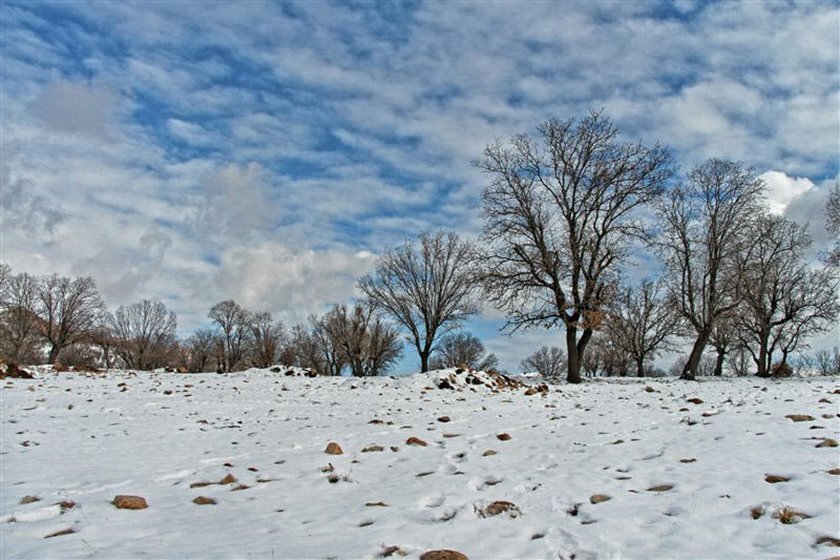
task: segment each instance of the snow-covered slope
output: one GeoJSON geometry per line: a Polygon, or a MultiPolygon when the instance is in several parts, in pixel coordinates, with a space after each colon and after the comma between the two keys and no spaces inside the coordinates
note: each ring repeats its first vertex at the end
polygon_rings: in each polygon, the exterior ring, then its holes
{"type": "Polygon", "coordinates": [[[231,375],[113,372],[98,375],[37,371],[38,379],[1,381],[0,557],[7,558],[222,558],[371,558],[386,554],[414,558],[431,549],[455,549],[472,558],[826,558],[840,551],[823,538],[840,538],[840,501],[837,448],[817,445],[838,435],[838,380],[821,378],[776,382],[747,379],[688,382],[591,383],[555,386],[548,393],[493,386],[492,377],[479,374],[480,383],[465,381],[470,372],[446,371],[400,378],[360,379],[287,376],[282,372],[255,370],[231,375]],[[144,496],[148,509],[123,511],[110,503],[116,495],[144,496]],[[811,516],[791,525],[774,518],[784,506],[811,516]],[[329,442],[340,444],[343,455],[325,454],[329,442]],[[217,501],[215,505],[196,505],[199,495],[217,501]],[[795,422],[785,415],[809,415],[814,419],[795,422]],[[766,483],[768,474],[786,478],[787,482],[766,483]],[[455,376],[450,388],[439,388],[442,380],[455,376]],[[217,484],[231,474],[237,482],[217,484]],[[407,444],[414,437],[428,445],[407,444]]]}

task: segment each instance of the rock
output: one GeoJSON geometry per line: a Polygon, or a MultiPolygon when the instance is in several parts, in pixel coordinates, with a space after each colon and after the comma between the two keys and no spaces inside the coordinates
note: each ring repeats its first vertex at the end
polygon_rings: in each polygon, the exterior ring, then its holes
{"type": "Polygon", "coordinates": [[[616,445],[624,443],[624,440],[620,439],[618,439],[612,442],[611,441],[611,445],[616,445]]]}
{"type": "Polygon", "coordinates": [[[388,507],[386,503],[382,501],[377,501],[379,502],[369,502],[365,503],[366,508],[367,507],[388,507]]]}
{"type": "Polygon", "coordinates": [[[250,488],[250,485],[240,484],[235,487],[230,490],[233,491],[240,491],[245,490],[250,488]]]}
{"type": "Polygon", "coordinates": [[[379,445],[372,445],[362,449],[363,454],[364,453],[371,452],[380,452],[384,451],[384,447],[379,445]]]}
{"type": "Polygon", "coordinates": [[[829,474],[834,475],[840,475],[840,468],[834,468],[826,472],[829,474]]]}
{"type": "Polygon", "coordinates": [[[409,437],[406,441],[406,445],[422,446],[424,447],[428,445],[425,441],[416,437],[412,436],[413,437],[409,437]]]}
{"type": "Polygon", "coordinates": [[[590,497],[590,503],[595,504],[611,500],[611,497],[607,495],[601,494],[595,494],[590,497]]]}
{"type": "Polygon", "coordinates": [[[773,484],[776,483],[789,482],[790,478],[778,475],[766,475],[765,482],[773,484]]]}
{"type": "Polygon", "coordinates": [[[498,453],[495,450],[489,449],[485,451],[484,451],[482,455],[483,456],[485,457],[495,455],[498,453]]]}
{"type": "Polygon", "coordinates": [[[219,485],[223,485],[232,484],[236,482],[237,482],[237,478],[235,477],[230,473],[228,473],[225,477],[218,482],[219,485]]]}
{"type": "Polygon", "coordinates": [[[686,464],[695,462],[698,460],[695,458],[684,458],[679,460],[682,463],[686,463],[686,464]]]}
{"type": "Polygon", "coordinates": [[[343,451],[339,444],[335,442],[330,442],[327,446],[325,450],[325,454],[338,455],[343,454],[343,451]]]}
{"type": "Polygon", "coordinates": [[[840,539],[828,536],[822,536],[816,539],[816,544],[819,545],[824,544],[828,544],[836,547],[840,547],[840,539]]]}
{"type": "Polygon", "coordinates": [[[497,435],[497,439],[501,441],[507,441],[513,438],[507,433],[501,433],[497,435]]]}
{"type": "Polygon", "coordinates": [[[447,423],[451,421],[450,417],[448,416],[442,416],[438,418],[437,417],[437,421],[443,423],[447,423]]]}
{"type": "Polygon", "coordinates": [[[653,387],[649,386],[645,386],[644,390],[649,393],[656,392],[656,391],[653,387]]]}
{"type": "Polygon", "coordinates": [[[75,502],[71,500],[64,500],[53,505],[58,505],[60,509],[60,514],[63,514],[75,507],[75,502]]]}
{"type": "Polygon", "coordinates": [[[663,492],[670,491],[673,487],[674,486],[669,484],[665,484],[663,485],[659,485],[648,488],[647,491],[652,492],[663,492]]]}
{"type": "Polygon", "coordinates": [[[119,509],[139,510],[148,508],[147,501],[142,496],[124,495],[118,495],[110,502],[119,509]]]}
{"type": "Polygon", "coordinates": [[[19,503],[22,505],[24,505],[36,502],[41,500],[41,498],[37,496],[29,495],[27,495],[22,498],[21,499],[19,503]]]}
{"type": "Polygon", "coordinates": [[[200,482],[195,482],[190,484],[189,488],[196,488],[205,487],[214,484],[208,481],[198,481],[200,482]]]}
{"type": "Polygon", "coordinates": [[[829,438],[825,438],[825,439],[815,446],[818,448],[827,447],[838,447],[838,443],[836,440],[829,438]]]}
{"type": "Polygon", "coordinates": [[[694,398],[687,399],[687,402],[698,405],[701,404],[703,404],[705,402],[701,399],[696,397],[694,398]]]}
{"type": "Polygon", "coordinates": [[[798,422],[813,421],[814,417],[804,414],[791,414],[784,416],[794,422],[798,422]]]}
{"type": "Polygon", "coordinates": [[[390,557],[395,554],[399,556],[406,556],[407,552],[402,549],[398,546],[387,546],[381,551],[378,556],[385,558],[390,557]]]}
{"type": "Polygon", "coordinates": [[[499,515],[503,513],[507,513],[512,517],[516,517],[522,514],[517,506],[511,502],[505,501],[494,501],[484,508],[475,510],[482,517],[489,517],[499,515]]]}
{"type": "Polygon", "coordinates": [[[446,549],[442,549],[440,550],[433,550],[425,552],[420,556],[420,560],[469,560],[465,554],[457,551],[446,549]]]}
{"type": "Polygon", "coordinates": [[[803,512],[798,511],[790,507],[784,506],[786,507],[781,508],[772,514],[772,517],[779,520],[782,524],[795,524],[803,520],[811,517],[811,516],[803,512]]]}
{"type": "Polygon", "coordinates": [[[213,498],[202,496],[197,496],[193,501],[194,504],[199,505],[216,505],[217,501],[213,498]]]}

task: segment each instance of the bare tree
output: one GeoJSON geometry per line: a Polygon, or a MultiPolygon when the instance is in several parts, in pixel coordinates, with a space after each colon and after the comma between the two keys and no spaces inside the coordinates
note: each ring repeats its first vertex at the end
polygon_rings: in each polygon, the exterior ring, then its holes
{"type": "Polygon", "coordinates": [[[548,379],[555,380],[559,380],[563,372],[566,372],[566,360],[564,351],[560,348],[555,346],[542,346],[534,353],[522,361],[521,365],[524,371],[529,372],[534,371],[538,372],[548,379]]]}
{"type": "Polygon", "coordinates": [[[220,332],[222,345],[220,367],[221,371],[226,372],[233,371],[242,365],[246,356],[251,330],[252,315],[232,300],[226,300],[213,305],[207,317],[214,321],[220,332]]]}
{"type": "Polygon", "coordinates": [[[174,357],[177,344],[176,334],[177,320],[174,312],[168,311],[165,305],[159,301],[144,300],[127,306],[121,306],[115,311],[112,332],[115,342],[115,351],[129,369],[149,370],[170,365],[174,357]]]}
{"type": "Polygon", "coordinates": [[[701,358],[717,321],[731,312],[740,304],[743,293],[743,276],[738,265],[748,247],[748,234],[752,219],[764,212],[761,204],[764,184],[752,170],[739,163],[717,159],[711,159],[692,169],[686,183],[671,190],[668,197],[659,205],[658,213],[663,223],[663,230],[655,239],[667,267],[666,282],[677,310],[694,331],[694,342],[681,377],[685,379],[694,379],[701,358]]]}
{"type": "Polygon", "coordinates": [[[266,368],[276,363],[282,347],[285,336],[285,329],[281,321],[274,322],[270,313],[266,312],[255,313],[251,325],[251,362],[255,367],[266,368]]]}
{"type": "Polygon", "coordinates": [[[216,349],[220,344],[219,335],[210,329],[198,329],[187,339],[181,347],[183,368],[192,373],[205,372],[209,370],[216,353],[216,349]]]}
{"type": "Polygon", "coordinates": [[[15,275],[8,274],[3,281],[5,293],[0,308],[0,355],[16,363],[34,363],[39,361],[39,327],[38,318],[34,310],[36,306],[38,293],[38,279],[28,273],[20,273],[15,275]]]}
{"type": "Polygon", "coordinates": [[[87,340],[97,325],[97,320],[105,308],[92,277],[86,277],[71,279],[54,274],[40,280],[36,308],[42,337],[46,340],[49,346],[47,362],[51,364],[55,362],[63,348],[87,340]]]}
{"type": "Polygon", "coordinates": [[[744,300],[746,311],[739,316],[740,331],[744,342],[757,365],[757,375],[764,377],[770,375],[775,351],[781,351],[781,365],[787,365],[787,357],[797,349],[804,346],[808,337],[833,327],[840,312],[840,303],[837,296],[840,285],[840,271],[830,268],[811,269],[806,262],[805,255],[812,242],[804,227],[781,217],[765,215],[758,220],[752,233],[755,242],[743,268],[745,277],[744,300]]]}
{"type": "Polygon", "coordinates": [[[829,266],[840,267],[840,180],[832,186],[826,207],[826,228],[835,238],[834,243],[826,258],[826,262],[829,266]]]}
{"type": "Polygon", "coordinates": [[[654,358],[663,350],[670,348],[669,340],[674,336],[679,318],[668,301],[663,295],[662,283],[645,280],[637,288],[625,287],[619,291],[614,303],[610,306],[605,323],[605,330],[613,345],[633,359],[639,377],[645,377],[645,365],[647,361],[654,358]]]}
{"type": "Polygon", "coordinates": [[[430,363],[431,369],[442,369],[448,367],[465,367],[481,371],[489,371],[498,368],[498,360],[495,354],[487,354],[483,343],[476,337],[469,333],[450,333],[441,338],[430,363]]]}
{"type": "Polygon", "coordinates": [[[345,353],[336,344],[336,340],[331,334],[327,327],[325,318],[311,316],[309,320],[310,326],[309,332],[299,338],[298,342],[301,346],[302,356],[309,361],[302,366],[312,368],[322,375],[341,376],[347,366],[345,353]]]}
{"type": "Polygon", "coordinates": [[[401,355],[402,349],[399,332],[376,316],[373,308],[369,305],[358,303],[350,309],[345,305],[335,305],[320,321],[331,340],[332,347],[338,351],[343,362],[349,364],[351,375],[357,377],[377,376],[385,373],[401,355]]]}
{"type": "MultiPolygon", "coordinates": [[[[737,318],[737,314],[741,308],[737,308],[729,315],[723,315],[714,324],[709,340],[709,345],[716,351],[716,358],[713,376],[722,376],[724,367],[728,356],[734,352],[737,354],[739,350],[746,350],[741,343],[738,331],[737,318]]],[[[736,360],[740,355],[735,355],[736,360]]]]}
{"type": "Polygon", "coordinates": [[[359,281],[359,289],[366,294],[373,305],[387,312],[408,331],[408,339],[414,346],[420,358],[422,372],[429,371],[429,361],[436,339],[461,325],[466,318],[479,311],[473,297],[475,282],[470,268],[471,246],[453,233],[440,232],[433,234],[423,234],[416,244],[408,243],[388,251],[378,259],[373,273],[366,276],[359,281]]]}
{"type": "Polygon", "coordinates": [[[604,310],[631,240],[643,232],[635,210],[655,199],[672,173],[669,155],[663,147],[618,142],[618,129],[601,113],[593,113],[581,120],[550,120],[538,126],[536,135],[520,135],[513,138],[510,146],[490,145],[478,166],[491,175],[491,182],[483,194],[485,220],[483,262],[485,266],[484,285],[491,301],[508,314],[508,326],[515,330],[520,328],[564,326],[566,332],[567,380],[574,383],[580,382],[581,360],[594,331],[601,325],[604,310]]]}
{"type": "Polygon", "coordinates": [[[588,376],[626,377],[630,375],[636,366],[635,361],[631,355],[622,348],[618,346],[612,338],[606,333],[600,332],[593,336],[588,350],[581,365],[588,376]]]}
{"type": "Polygon", "coordinates": [[[840,376],[840,346],[834,346],[832,350],[822,349],[816,352],[813,358],[814,365],[819,375],[827,376],[828,375],[840,376]]]}

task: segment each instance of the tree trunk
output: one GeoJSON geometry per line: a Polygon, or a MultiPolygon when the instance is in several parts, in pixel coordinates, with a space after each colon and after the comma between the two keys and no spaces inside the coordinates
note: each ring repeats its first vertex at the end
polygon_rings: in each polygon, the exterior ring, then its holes
{"type": "Polygon", "coordinates": [[[725,359],[726,351],[719,348],[717,351],[717,356],[714,374],[716,376],[722,376],[722,372],[725,359]]]}
{"type": "Polygon", "coordinates": [[[637,361],[637,373],[638,377],[645,377],[644,365],[644,361],[643,358],[637,358],[636,363],[637,361]]]}
{"type": "Polygon", "coordinates": [[[758,356],[756,361],[757,369],[756,375],[759,377],[769,377],[769,368],[767,352],[767,346],[766,342],[763,337],[759,345],[759,351],[758,356]]]}
{"type": "Polygon", "coordinates": [[[703,352],[710,336],[711,330],[708,329],[699,333],[692,348],[691,352],[682,372],[680,379],[687,380],[694,380],[696,375],[703,352]]]}
{"type": "Polygon", "coordinates": [[[49,351],[47,363],[50,364],[54,364],[57,359],[61,349],[56,343],[52,343],[49,351]]]}
{"type": "Polygon", "coordinates": [[[581,366],[577,343],[576,328],[566,326],[567,360],[567,383],[581,383],[581,379],[580,370],[581,366]]]}
{"type": "Polygon", "coordinates": [[[419,352],[421,363],[421,373],[429,372],[429,354],[431,353],[424,351],[419,352]]]}

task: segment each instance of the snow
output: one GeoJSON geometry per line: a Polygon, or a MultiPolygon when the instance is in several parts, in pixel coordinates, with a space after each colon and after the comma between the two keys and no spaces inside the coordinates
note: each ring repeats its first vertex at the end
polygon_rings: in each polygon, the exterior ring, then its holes
{"type": "Polygon", "coordinates": [[[427,550],[449,548],[476,558],[826,558],[838,552],[831,544],[816,544],[819,537],[840,537],[840,477],[826,472],[839,466],[838,448],[815,446],[825,438],[839,439],[837,378],[792,379],[779,382],[755,379],[622,381],[552,386],[550,393],[526,396],[524,387],[496,390],[491,376],[476,373],[482,384],[465,383],[467,372],[443,371],[397,378],[360,379],[309,377],[261,369],[227,375],[111,371],[104,374],[56,373],[40,367],[35,380],[5,380],[0,395],[0,556],[7,558],[374,558],[392,545],[414,559],[427,550]],[[143,495],[150,506],[144,510],[119,510],[109,503],[117,494],[143,495]],[[785,505],[812,516],[794,524],[783,524],[772,516],[785,505]],[[518,508],[492,517],[482,512],[493,501],[509,501],[518,508]],[[195,482],[217,482],[229,473],[239,481],[191,488],[195,482]],[[343,455],[324,454],[332,440],[344,449],[343,455]],[[218,505],[194,505],[196,496],[215,498],[218,505]],[[788,414],[809,414],[814,421],[792,422],[788,414]],[[767,474],[789,477],[789,482],[768,484],[767,474]],[[412,435],[429,443],[426,447],[405,445],[412,435]],[[456,380],[453,389],[437,389],[443,378],[456,380]],[[594,505],[589,501],[595,493],[612,498],[594,505]],[[41,501],[20,505],[26,495],[40,496],[41,501]],[[75,533],[44,539],[70,527],[75,533]],[[361,452],[371,445],[383,446],[383,451],[361,452]],[[662,484],[673,488],[658,492],[647,490],[662,484]],[[74,501],[70,509],[55,504],[74,501]]]}

